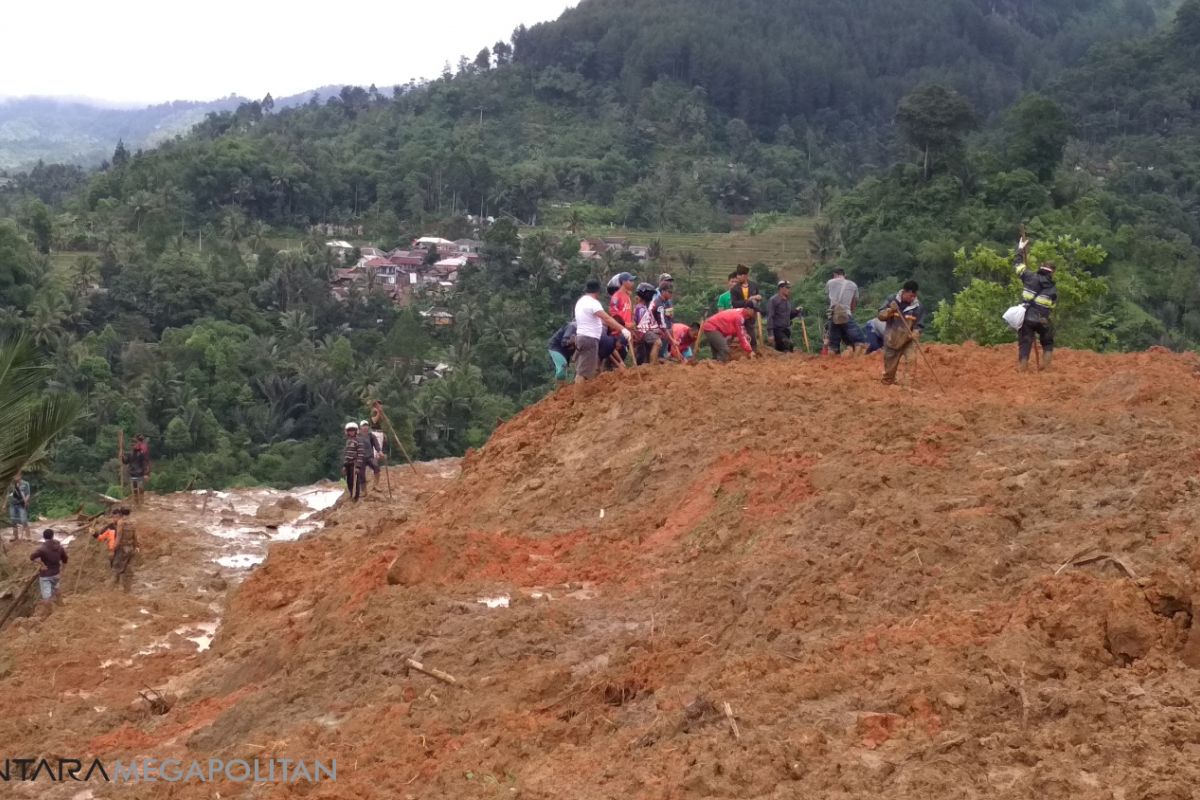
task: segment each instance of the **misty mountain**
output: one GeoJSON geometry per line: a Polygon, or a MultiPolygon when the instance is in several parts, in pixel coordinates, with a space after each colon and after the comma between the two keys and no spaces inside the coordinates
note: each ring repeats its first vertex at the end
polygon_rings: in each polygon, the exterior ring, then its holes
{"type": "MultiPolygon", "coordinates": [[[[11,170],[30,166],[38,161],[70,163],[92,168],[111,155],[118,141],[122,139],[130,150],[152,147],[176,135],[186,133],[210,113],[234,110],[248,99],[235,94],[212,101],[176,101],[139,108],[119,108],[88,101],[46,97],[13,98],[0,100],[0,169],[11,170]]],[[[307,102],[315,92],[321,99],[338,93],[340,86],[324,86],[314,90],[275,99],[276,108],[287,108],[307,102]]]]}

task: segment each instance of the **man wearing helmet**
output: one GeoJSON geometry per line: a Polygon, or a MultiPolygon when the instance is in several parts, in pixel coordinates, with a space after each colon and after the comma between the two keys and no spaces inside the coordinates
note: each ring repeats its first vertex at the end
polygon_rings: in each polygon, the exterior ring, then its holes
{"type": "Polygon", "coordinates": [[[361,488],[357,479],[360,467],[364,464],[364,456],[358,438],[358,424],[349,421],[344,427],[345,433],[345,442],[343,451],[342,468],[347,487],[347,492],[351,500],[358,500],[361,495],[361,488]]]}
{"type": "Polygon", "coordinates": [[[1054,279],[1055,264],[1049,261],[1043,262],[1035,272],[1027,267],[1029,240],[1022,234],[1018,244],[1016,260],[1016,271],[1023,284],[1022,303],[1026,309],[1024,320],[1018,331],[1018,367],[1020,371],[1027,371],[1029,358],[1035,338],[1040,342],[1043,354],[1041,369],[1050,369],[1054,347],[1054,331],[1050,315],[1057,302],[1057,290],[1054,279]]]}
{"type": "Polygon", "coordinates": [[[380,472],[379,462],[377,456],[380,448],[378,440],[371,430],[369,421],[365,419],[359,422],[357,438],[360,452],[362,456],[359,463],[356,480],[356,485],[359,489],[359,494],[367,493],[366,472],[368,466],[372,471],[377,485],[380,472]]]}

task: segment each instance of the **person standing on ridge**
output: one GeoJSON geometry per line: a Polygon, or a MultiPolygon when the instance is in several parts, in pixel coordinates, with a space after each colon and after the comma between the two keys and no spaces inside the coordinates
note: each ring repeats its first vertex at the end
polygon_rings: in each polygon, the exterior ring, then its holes
{"type": "Polygon", "coordinates": [[[909,359],[923,329],[924,310],[918,298],[919,287],[917,281],[909,280],[903,286],[901,291],[890,297],[880,309],[877,318],[885,323],[883,351],[883,360],[884,368],[882,382],[886,385],[892,385],[896,383],[895,375],[901,358],[909,359]]]}
{"type": "Polygon", "coordinates": [[[59,588],[61,566],[68,562],[68,555],[65,549],[55,538],[55,533],[53,529],[45,529],[43,533],[43,542],[30,556],[31,561],[40,561],[38,577],[41,600],[47,607],[51,603],[61,604],[61,594],[59,588]]]}
{"type": "Polygon", "coordinates": [[[145,486],[151,472],[151,463],[148,445],[143,434],[137,434],[131,453],[127,457],[123,456],[124,463],[128,465],[129,476],[135,504],[140,506],[144,499],[145,486]]]}
{"type": "Polygon", "coordinates": [[[22,528],[27,536],[29,535],[29,522],[30,486],[19,470],[15,475],[9,490],[9,518],[13,529],[12,541],[18,541],[22,528]]]}
{"type": "Polygon", "coordinates": [[[854,282],[846,278],[844,269],[840,268],[833,269],[832,278],[826,283],[825,290],[828,301],[827,323],[829,346],[833,354],[840,354],[843,343],[848,344],[855,353],[861,347],[865,348],[867,341],[853,315],[859,302],[859,289],[854,282]]]}
{"type": "Polygon", "coordinates": [[[622,272],[615,277],[617,284],[616,290],[611,294],[609,304],[609,314],[623,326],[629,328],[633,323],[633,290],[637,277],[627,272],[622,272]]]}
{"type": "Polygon", "coordinates": [[[660,345],[665,343],[669,352],[674,355],[679,352],[671,332],[671,323],[667,322],[665,305],[670,303],[673,292],[671,283],[663,283],[648,305],[638,324],[638,330],[647,349],[649,364],[656,365],[660,357],[660,345]]]}
{"type": "Polygon", "coordinates": [[[803,314],[803,309],[797,308],[793,310],[790,300],[791,283],[785,280],[780,280],[777,285],[777,293],[769,299],[767,306],[768,333],[774,343],[775,350],[779,352],[793,352],[794,348],[791,338],[791,331],[792,321],[803,314]]]}
{"type": "Polygon", "coordinates": [[[362,488],[360,492],[364,494],[368,492],[368,486],[366,482],[366,471],[369,467],[373,473],[374,482],[377,488],[380,472],[378,454],[379,446],[378,441],[371,430],[369,420],[363,419],[359,424],[357,439],[359,443],[360,451],[363,455],[357,474],[357,482],[362,488]]]}
{"type": "Polygon", "coordinates": [[[716,303],[716,311],[729,310],[732,306],[732,294],[739,282],[737,272],[731,272],[728,277],[728,287],[727,291],[718,296],[716,303]]]}
{"type": "Polygon", "coordinates": [[[741,349],[751,357],[755,355],[747,330],[747,321],[753,321],[757,310],[753,305],[724,310],[708,318],[701,327],[701,331],[712,350],[714,358],[724,363],[730,359],[730,342],[736,338],[741,349]]]}
{"type": "Polygon", "coordinates": [[[555,380],[559,382],[567,381],[568,374],[568,367],[574,357],[575,353],[576,325],[573,320],[560,327],[550,339],[548,345],[548,350],[550,358],[555,370],[555,380]]]}
{"type": "Polygon", "coordinates": [[[1039,341],[1042,349],[1041,369],[1050,369],[1055,345],[1051,313],[1056,306],[1058,297],[1054,278],[1055,264],[1049,261],[1043,262],[1035,272],[1027,267],[1029,241],[1023,234],[1019,240],[1015,265],[1023,286],[1021,301],[1025,308],[1025,316],[1018,333],[1018,370],[1028,371],[1028,362],[1035,338],[1039,341]]]}
{"type": "Polygon", "coordinates": [[[599,280],[590,279],[585,286],[584,293],[578,300],[575,306],[576,344],[576,384],[595,378],[599,370],[599,343],[602,330],[606,326],[616,334],[624,336],[628,340],[632,337],[628,328],[623,326],[605,311],[598,298],[601,289],[599,280]]]}
{"type": "Polygon", "coordinates": [[[762,299],[758,284],[749,279],[749,268],[742,264],[738,264],[735,272],[737,283],[731,290],[732,309],[742,309],[748,307],[754,309],[755,313],[745,317],[745,326],[752,348],[756,350],[758,345],[756,326],[756,320],[757,310],[762,299]]]}
{"type": "Polygon", "coordinates": [[[351,500],[357,501],[361,494],[361,488],[358,484],[357,478],[359,465],[362,460],[362,451],[357,437],[358,427],[353,421],[345,424],[345,440],[342,459],[342,470],[346,482],[348,495],[351,500]]]}

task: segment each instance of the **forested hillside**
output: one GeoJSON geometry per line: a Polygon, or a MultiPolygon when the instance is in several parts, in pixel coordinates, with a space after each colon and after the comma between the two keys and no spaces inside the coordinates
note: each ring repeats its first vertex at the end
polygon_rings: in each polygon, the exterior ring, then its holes
{"type": "MultiPolygon", "coordinates": [[[[912,275],[937,313],[930,335],[946,341],[1007,341],[998,313],[1016,294],[1008,258],[1022,223],[1035,239],[1034,257],[1060,261],[1062,343],[1108,350],[1200,343],[1200,269],[1197,206],[1197,0],[1186,0],[1175,23],[1168,2],[891,2],[714,4],[703,0],[587,0],[557,22],[517,31],[431,83],[381,90],[348,87],[329,99],[282,110],[266,98],[206,118],[192,133],[141,153],[118,147],[100,172],[43,164],[0,187],[0,278],[0,328],[26,333],[55,364],[59,389],[88,395],[91,412],[42,470],[43,501],[69,502],[114,480],[116,430],[147,432],[160,459],[154,482],[161,489],[255,483],[294,485],[335,473],[341,422],[364,415],[364,401],[381,396],[409,445],[426,458],[483,443],[496,422],[549,390],[544,348],[589,273],[606,277],[625,263],[580,260],[578,235],[618,226],[652,232],[762,230],[781,212],[804,216],[812,241],[797,242],[820,268],[796,290],[804,304],[818,309],[826,267],[839,262],[864,286],[867,305],[912,275]],[[316,223],[363,230],[359,239],[388,249],[423,234],[484,239],[481,265],[463,268],[454,292],[432,292],[400,310],[368,282],[336,300],[329,290],[336,261],[316,223]],[[449,307],[455,324],[438,328],[420,313],[449,307]]],[[[681,319],[695,319],[712,303],[718,288],[702,276],[730,268],[658,246],[639,274],[676,273],[681,319]]],[[[771,263],[754,267],[769,284],[771,263]]]]}

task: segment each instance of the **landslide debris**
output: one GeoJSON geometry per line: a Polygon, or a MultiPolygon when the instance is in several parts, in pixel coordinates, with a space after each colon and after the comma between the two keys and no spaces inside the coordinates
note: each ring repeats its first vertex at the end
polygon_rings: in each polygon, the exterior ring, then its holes
{"type": "MultiPolygon", "coordinates": [[[[926,347],[948,391],[941,395],[919,366],[915,391],[878,386],[878,361],[791,358],[608,375],[583,399],[564,389],[506,423],[454,473],[391,478],[413,498],[401,511],[380,499],[332,508],[320,533],[280,546],[234,590],[218,636],[165,716],[75,725],[94,753],[195,757],[338,758],[339,783],[306,789],[305,797],[743,798],[840,797],[1166,798],[1191,796],[1200,764],[1179,754],[1199,740],[1200,644],[1191,620],[1200,502],[1200,383],[1192,355],[1059,353],[1054,374],[1016,376],[1011,349],[926,347]],[[456,686],[407,666],[407,658],[454,677],[456,686]]],[[[32,747],[61,745],[55,726],[14,725],[1,731],[32,747]]],[[[149,797],[206,798],[216,786],[147,787],[149,797]]],[[[221,796],[290,797],[288,788],[229,785],[221,796]]]]}

